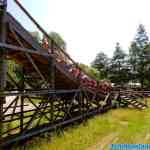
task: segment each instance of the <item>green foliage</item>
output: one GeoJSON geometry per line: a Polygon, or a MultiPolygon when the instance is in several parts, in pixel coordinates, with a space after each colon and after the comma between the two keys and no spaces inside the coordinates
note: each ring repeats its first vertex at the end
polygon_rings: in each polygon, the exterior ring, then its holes
{"type": "Polygon", "coordinates": [[[135,37],[134,41],[132,41],[129,51],[130,62],[132,66],[132,73],[135,79],[139,81],[141,84],[142,89],[144,85],[144,83],[146,79],[147,74],[149,74],[149,66],[148,68],[149,62],[148,58],[144,57],[150,52],[149,45],[149,40],[145,29],[143,25],[141,24],[140,24],[137,30],[137,33],[135,37]]]}
{"type": "Polygon", "coordinates": [[[122,60],[123,62],[126,56],[125,52],[123,51],[120,45],[120,43],[116,43],[115,51],[114,52],[113,56],[112,61],[120,61],[121,62],[122,60]]]}
{"type": "Polygon", "coordinates": [[[30,32],[30,33],[35,40],[39,43],[41,40],[40,35],[38,31],[32,31],[34,32],[30,32]]]}
{"type": "MultiPolygon", "coordinates": [[[[49,33],[49,36],[52,38],[48,40],[49,44],[50,47],[51,45],[51,41],[52,43],[51,39],[53,39],[56,43],[58,46],[61,46],[59,47],[66,51],[66,43],[60,34],[56,32],[53,31],[49,33]]],[[[36,40],[39,44],[42,40],[40,36],[40,33],[37,31],[34,31],[30,32],[30,33],[35,40],[36,40]]],[[[43,37],[44,38],[45,38],[44,34],[43,37]]]]}
{"type": "MultiPolygon", "coordinates": [[[[66,43],[62,37],[61,36],[61,35],[56,32],[50,32],[49,35],[57,44],[59,47],[66,51],[66,43]]],[[[51,45],[51,41],[49,38],[49,45],[51,45]]]]}
{"type": "Polygon", "coordinates": [[[7,62],[8,70],[7,70],[9,74],[13,77],[14,75],[13,76],[14,70],[14,68],[15,62],[11,60],[8,60],[7,62]]]}
{"type": "Polygon", "coordinates": [[[78,65],[81,67],[84,71],[85,69],[85,73],[86,72],[92,77],[96,79],[97,81],[100,80],[99,72],[97,71],[98,70],[92,67],[90,67],[86,65],[81,63],[81,64],[78,65]]]}
{"type": "Polygon", "coordinates": [[[23,73],[22,66],[18,64],[15,64],[14,69],[15,74],[16,78],[18,81],[22,79],[23,77],[23,73]]]}
{"type": "Polygon", "coordinates": [[[10,77],[15,78],[16,81],[20,81],[18,80],[22,79],[23,74],[22,73],[22,66],[18,64],[14,61],[12,60],[8,60],[7,63],[8,69],[8,73],[12,76],[10,77]]]}
{"type": "Polygon", "coordinates": [[[150,87],[150,59],[149,61],[150,53],[150,45],[148,36],[144,27],[141,23],[137,30],[137,32],[134,39],[131,43],[129,50],[129,54],[127,55],[121,48],[120,44],[118,42],[116,45],[114,53],[112,58],[108,59],[107,55],[101,52],[97,54],[96,58],[95,59],[92,63],[92,67],[96,68],[99,72],[101,79],[106,78],[110,80],[110,81],[114,83],[123,85],[128,82],[132,80],[133,81],[141,83],[141,87],[150,87]]]}
{"type": "Polygon", "coordinates": [[[128,82],[128,74],[127,61],[126,56],[127,56],[123,50],[121,48],[119,43],[116,43],[116,45],[112,60],[111,59],[111,63],[109,71],[109,77],[112,82],[120,85],[124,85],[123,84],[128,82]]]}
{"type": "Polygon", "coordinates": [[[122,84],[128,82],[129,75],[128,74],[129,68],[128,70],[127,63],[127,55],[121,48],[119,43],[116,43],[116,45],[114,53],[112,59],[109,59],[107,56],[107,55],[102,52],[98,53],[95,59],[92,63],[92,67],[96,68],[99,72],[100,78],[103,79],[107,79],[114,83],[118,84],[122,84]]]}
{"type": "Polygon", "coordinates": [[[137,33],[135,37],[135,41],[137,45],[137,46],[141,51],[138,52],[142,52],[145,47],[149,42],[149,39],[146,32],[145,27],[141,24],[140,24],[137,30],[137,33]]]}
{"type": "Polygon", "coordinates": [[[104,52],[99,52],[101,53],[98,53],[95,59],[92,63],[92,67],[97,69],[99,71],[99,75],[101,79],[103,79],[107,78],[108,74],[108,69],[109,59],[106,54],[102,53],[104,52]]]}
{"type": "MultiPolygon", "coordinates": [[[[150,139],[149,132],[150,134],[150,125],[149,127],[150,121],[150,109],[143,110],[142,112],[138,110],[132,109],[128,109],[122,108],[124,109],[118,109],[112,110],[106,113],[88,120],[85,125],[82,124],[71,128],[65,131],[64,130],[64,135],[62,136],[53,135],[51,140],[42,139],[38,137],[29,143],[26,149],[31,150],[85,150],[91,150],[104,149],[108,149],[110,144],[114,143],[122,143],[126,144],[127,143],[131,144],[140,143],[149,143],[150,139]]],[[[20,149],[15,147],[15,150],[19,150],[20,149]]]]}

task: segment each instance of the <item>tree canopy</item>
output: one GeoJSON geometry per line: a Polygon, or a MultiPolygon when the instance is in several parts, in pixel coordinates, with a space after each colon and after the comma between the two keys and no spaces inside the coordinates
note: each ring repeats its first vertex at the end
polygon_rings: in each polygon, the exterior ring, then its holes
{"type": "Polygon", "coordinates": [[[108,69],[109,59],[106,54],[103,53],[103,52],[99,52],[101,53],[98,53],[95,59],[91,64],[93,68],[96,68],[99,72],[99,77],[102,79],[107,78],[108,73],[107,75],[108,72],[107,71],[108,69]]]}
{"type": "MultiPolygon", "coordinates": [[[[52,43],[51,38],[60,48],[66,51],[67,47],[67,45],[65,41],[59,33],[53,31],[49,33],[49,35],[51,39],[49,39],[48,38],[49,44],[50,47],[51,45],[51,41],[52,43]]],[[[30,33],[35,40],[40,43],[42,40],[40,36],[40,33],[37,31],[34,31],[30,32],[30,33]]],[[[43,38],[45,38],[45,35],[43,35],[43,38]]]]}
{"type": "Polygon", "coordinates": [[[113,56],[111,60],[111,66],[110,64],[109,75],[110,73],[109,77],[112,82],[117,84],[121,84],[122,85],[128,81],[128,74],[127,59],[127,55],[122,49],[120,45],[120,43],[116,43],[115,50],[113,56]]]}
{"type": "Polygon", "coordinates": [[[130,82],[131,80],[135,82],[140,82],[142,89],[145,85],[145,87],[149,86],[150,88],[150,59],[149,61],[150,53],[150,47],[149,38],[145,29],[144,25],[140,24],[137,29],[137,31],[133,40],[130,45],[129,49],[129,53],[127,54],[123,51],[120,45],[121,44],[117,42],[115,48],[112,58],[108,59],[107,55],[101,52],[97,54],[93,62],[92,63],[92,67],[96,68],[99,72],[99,74],[103,74],[106,77],[112,82],[118,84],[122,84],[122,85],[130,82]],[[107,69],[107,77],[105,73],[105,72],[107,69]]]}
{"type": "Polygon", "coordinates": [[[80,63],[79,65],[81,69],[82,67],[83,71],[84,69],[86,73],[87,72],[90,76],[94,78],[98,81],[100,79],[98,70],[96,68],[88,66],[84,64],[80,63]]]}
{"type": "MultiPolygon", "coordinates": [[[[61,35],[56,32],[50,32],[49,35],[51,38],[52,39],[53,39],[60,48],[66,51],[67,47],[65,40],[63,39],[61,35]]],[[[51,46],[51,41],[49,38],[49,43],[51,46]]]]}
{"type": "Polygon", "coordinates": [[[129,51],[130,62],[132,66],[132,69],[134,74],[134,78],[140,82],[142,87],[144,86],[144,81],[146,78],[148,71],[147,73],[148,69],[147,71],[148,60],[145,56],[144,58],[145,54],[149,51],[148,44],[149,46],[149,39],[147,35],[146,31],[143,25],[141,24],[140,24],[137,30],[137,32],[134,39],[131,44],[129,51]]]}
{"type": "MultiPolygon", "coordinates": [[[[101,51],[97,54],[95,58],[91,64],[91,67],[88,66],[80,63],[80,67],[86,70],[87,72],[98,80],[105,79],[107,79],[116,84],[120,84],[123,85],[130,82],[132,79],[132,81],[141,83],[141,85],[142,89],[145,85],[145,87],[149,86],[150,88],[150,59],[149,61],[150,53],[150,45],[149,38],[145,29],[144,25],[140,24],[139,25],[135,36],[131,42],[130,46],[128,50],[128,53],[125,53],[121,46],[119,42],[116,43],[114,51],[112,58],[109,58],[105,53],[101,51]]],[[[49,35],[51,39],[47,39],[49,40],[49,46],[51,46],[51,40],[52,38],[56,43],[61,49],[66,50],[66,43],[62,37],[61,35],[56,32],[50,32],[49,35]]],[[[30,32],[35,40],[39,42],[41,42],[41,38],[39,33],[35,31],[31,32],[30,32]]]]}
{"type": "Polygon", "coordinates": [[[34,31],[30,32],[30,33],[34,39],[38,42],[42,41],[41,40],[40,35],[38,31],[34,31]]]}

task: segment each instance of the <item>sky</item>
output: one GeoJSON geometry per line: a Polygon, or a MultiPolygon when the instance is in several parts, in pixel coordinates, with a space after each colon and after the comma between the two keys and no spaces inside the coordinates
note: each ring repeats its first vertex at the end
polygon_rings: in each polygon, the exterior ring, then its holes
{"type": "MultiPolygon", "coordinates": [[[[150,0],[19,0],[21,3],[30,13],[47,32],[55,31],[59,33],[67,43],[67,50],[70,55],[75,61],[89,65],[95,58],[97,53],[102,52],[106,53],[110,57],[112,56],[114,51],[116,42],[120,43],[123,50],[127,52],[131,42],[133,40],[137,30],[138,26],[142,23],[145,27],[149,36],[150,30],[150,10],[149,8],[150,4],[150,0]]],[[[20,22],[27,29],[31,31],[37,30],[19,9],[12,0],[8,0],[8,11],[12,13],[20,22]]]]}

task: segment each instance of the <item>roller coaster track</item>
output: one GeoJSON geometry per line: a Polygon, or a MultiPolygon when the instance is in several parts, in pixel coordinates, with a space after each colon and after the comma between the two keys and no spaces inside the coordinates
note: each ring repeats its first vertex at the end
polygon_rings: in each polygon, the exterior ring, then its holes
{"type": "Polygon", "coordinates": [[[96,89],[90,88],[81,84],[81,80],[80,77],[76,77],[70,72],[60,63],[57,60],[58,55],[62,56],[74,67],[80,69],[81,72],[90,78],[88,74],[83,70],[71,59],[69,55],[56,44],[33,18],[18,1],[15,1],[18,5],[25,13],[37,26],[47,38],[51,39],[51,47],[52,53],[49,54],[30,34],[11,14],[7,12],[6,7],[1,7],[0,26],[0,49],[1,47],[0,56],[1,61],[0,64],[0,141],[1,147],[7,146],[11,144],[28,138],[38,134],[60,128],[78,121],[84,121],[88,117],[105,111],[111,107],[111,99],[107,100],[104,96],[99,94],[96,89]],[[21,66],[21,77],[18,82],[15,75],[10,74],[7,70],[7,60],[12,60],[21,66]],[[101,103],[105,98],[105,105],[101,105],[101,103]]]}
{"type": "Polygon", "coordinates": [[[123,104],[125,106],[132,106],[134,108],[141,110],[146,109],[148,107],[144,101],[145,100],[147,96],[146,96],[148,92],[148,91],[146,92],[145,90],[145,93],[140,91],[136,92],[138,91],[120,91],[119,93],[118,91],[114,97],[116,100],[117,101],[121,104],[123,104]]]}
{"type": "Polygon", "coordinates": [[[58,55],[61,55],[70,64],[74,67],[79,69],[80,72],[92,79],[85,71],[81,69],[75,61],[71,59],[69,55],[57,45],[57,43],[52,39],[19,2],[15,0],[16,3],[20,8],[47,38],[51,40],[51,53],[48,53],[30,34],[6,9],[8,5],[1,5],[1,3],[6,2],[6,0],[0,2],[0,77],[0,146],[3,147],[17,142],[18,141],[24,140],[47,131],[55,130],[78,121],[84,121],[89,117],[98,113],[101,113],[111,108],[114,95],[110,93],[106,96],[99,93],[96,88],[90,88],[82,84],[80,76],[76,76],[70,72],[65,66],[57,61],[58,55]],[[7,70],[7,60],[12,60],[21,66],[20,72],[21,76],[19,80],[17,79],[15,75],[10,74],[7,70]]]}

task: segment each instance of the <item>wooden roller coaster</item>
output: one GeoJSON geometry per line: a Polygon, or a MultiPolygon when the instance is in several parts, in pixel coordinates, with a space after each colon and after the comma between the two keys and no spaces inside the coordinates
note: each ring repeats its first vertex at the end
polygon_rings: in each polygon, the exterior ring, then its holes
{"type": "MultiPolygon", "coordinates": [[[[60,128],[78,121],[82,121],[91,116],[105,111],[111,108],[113,99],[118,100],[121,104],[121,93],[117,95],[116,92],[112,92],[107,88],[105,88],[103,93],[98,90],[96,81],[91,77],[74,62],[66,52],[58,46],[56,42],[52,39],[17,0],[14,0],[20,8],[38,28],[46,38],[51,40],[51,44],[48,48],[50,52],[35,40],[30,34],[11,14],[7,12],[7,0],[0,0],[0,141],[1,147],[7,146],[14,143],[45,132],[60,128]],[[18,80],[15,75],[10,74],[7,70],[7,60],[12,60],[17,64],[21,66],[20,73],[22,77],[18,80]],[[86,82],[90,80],[90,84],[86,82]]],[[[146,105],[141,105],[142,108],[146,108],[146,105]]],[[[124,101],[130,103],[125,97],[124,101]]]]}

